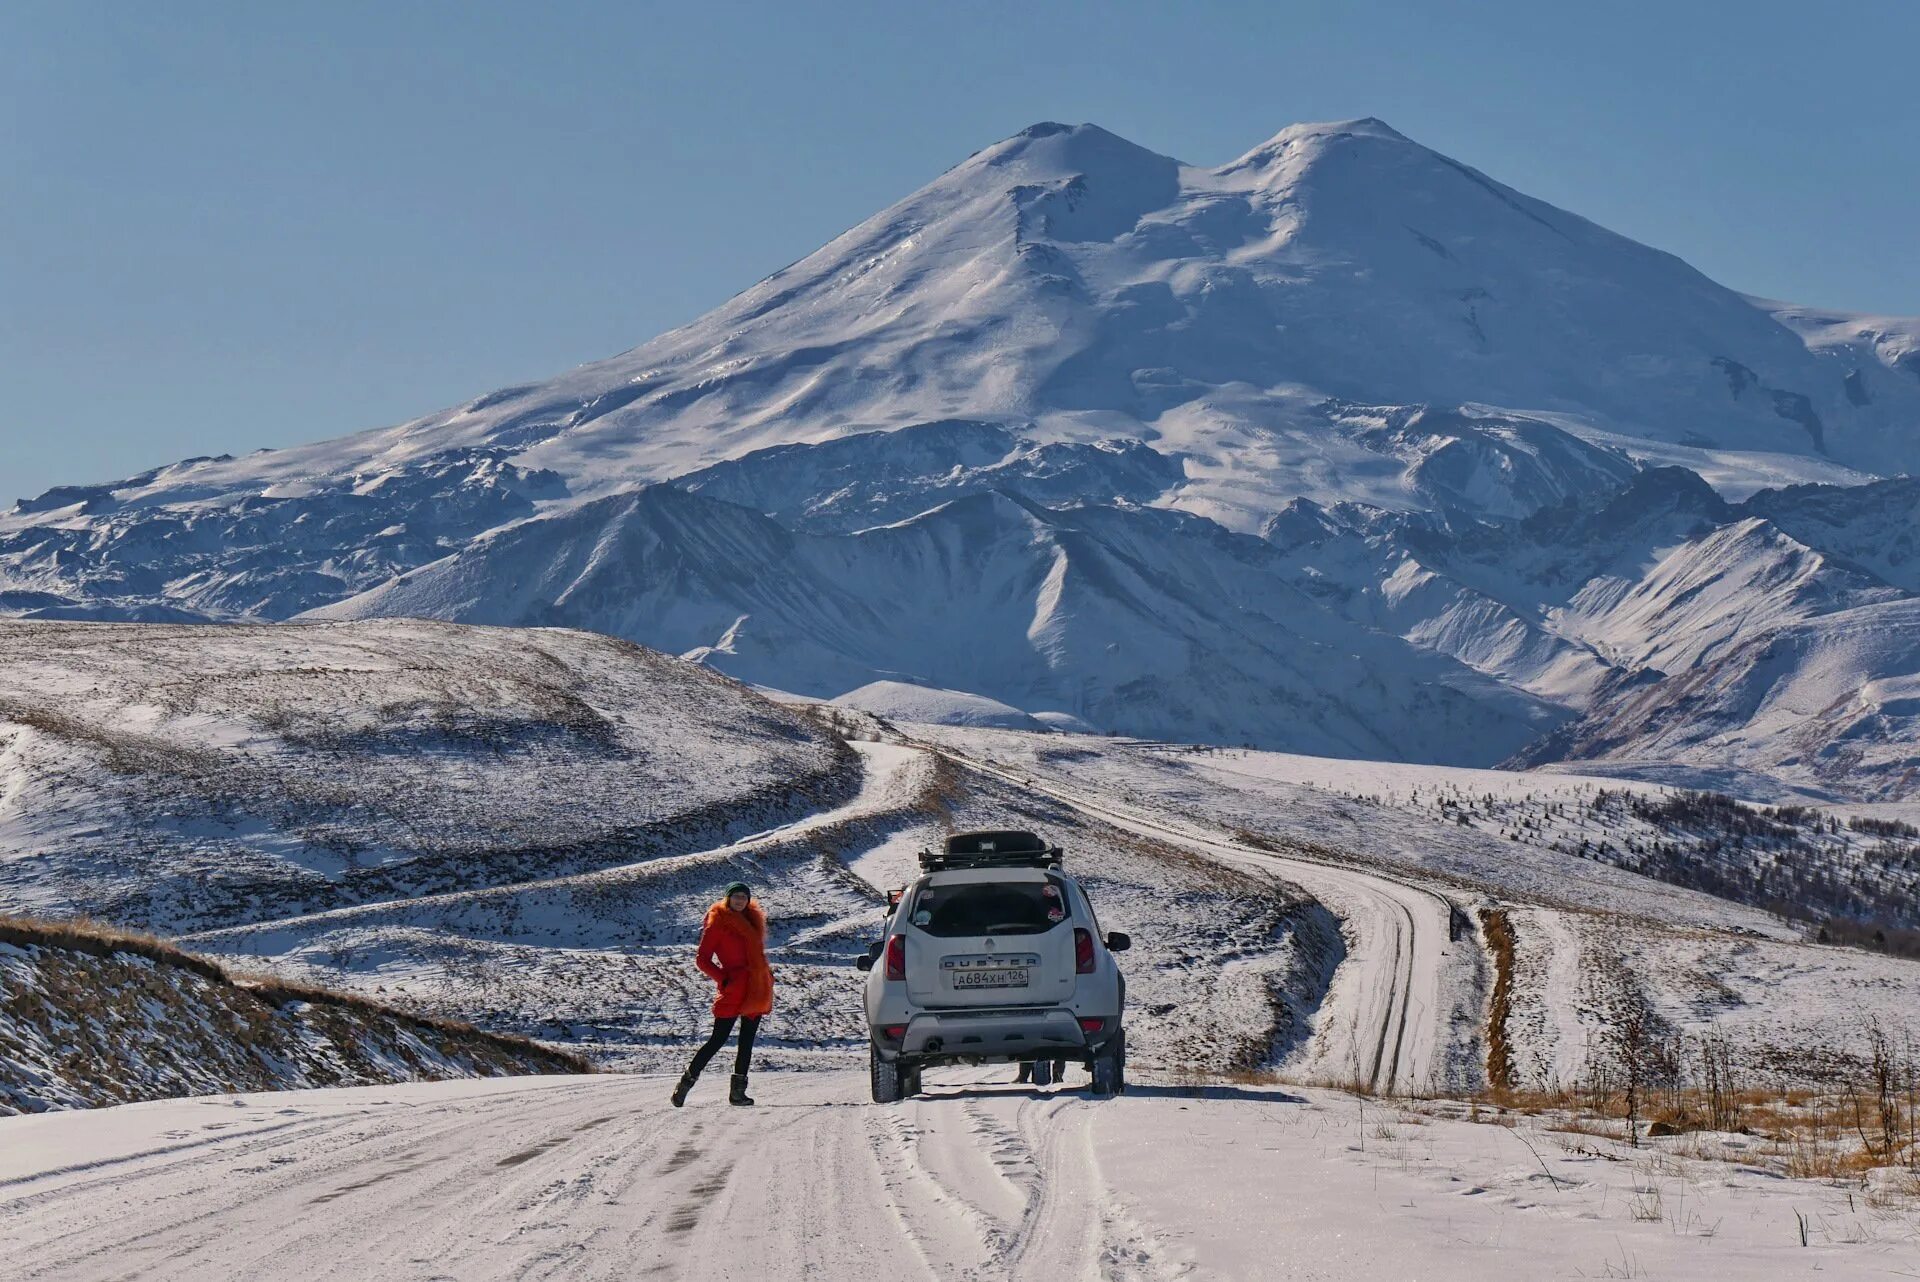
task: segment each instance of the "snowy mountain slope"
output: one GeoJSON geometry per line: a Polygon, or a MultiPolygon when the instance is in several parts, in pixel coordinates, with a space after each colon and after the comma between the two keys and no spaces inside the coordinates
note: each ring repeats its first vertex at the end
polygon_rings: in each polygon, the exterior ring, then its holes
{"type": "Polygon", "coordinates": [[[1757,517],[1720,528],[1669,552],[1630,586],[1593,580],[1578,591],[1555,620],[1563,634],[1586,643],[1625,668],[1680,672],[1709,661],[1735,644],[1780,627],[1861,604],[1898,598],[1901,593],[1868,576],[1837,565],[1757,517]]]}
{"type": "MultiPolygon", "coordinates": [[[[1052,507],[1088,501],[1163,502],[1209,514],[1223,511],[1224,496],[1263,482],[1193,458],[1167,454],[1129,438],[1039,444],[991,423],[935,422],[810,444],[770,447],[675,478],[676,486],[752,508],[796,528],[843,532],[899,520],[956,497],[987,491],[1012,493],[1052,507]],[[1203,483],[1212,497],[1195,500],[1194,489],[1203,483]]],[[[1264,469],[1295,475],[1310,492],[1337,495],[1364,484],[1392,501],[1482,517],[1515,517],[1620,484],[1637,470],[1624,453],[1592,446],[1538,420],[1484,413],[1472,416],[1425,406],[1363,406],[1331,400],[1313,408],[1308,420],[1319,425],[1317,480],[1302,459],[1297,466],[1271,458],[1264,469]],[[1342,460],[1335,471],[1326,455],[1342,460]]],[[[1246,521],[1228,514],[1219,518],[1231,528],[1245,528],[1246,521]]]]}
{"type": "Polygon", "coordinates": [[[1404,462],[1403,484],[1425,507],[1471,519],[1516,518],[1625,483],[1635,474],[1636,465],[1621,451],[1591,445],[1538,419],[1479,412],[1471,414],[1428,406],[1366,406],[1334,401],[1323,407],[1326,417],[1362,446],[1404,462]]]}
{"type": "Polygon", "coordinates": [[[510,527],[454,556],[309,617],[331,619],[403,615],[497,624],[557,624],[603,631],[699,658],[742,680],[828,699],[880,679],[976,693],[1030,712],[1063,711],[1095,724],[1147,735],[1285,744],[1306,750],[1489,763],[1556,721],[1555,711],[1446,659],[1344,621],[1293,590],[1270,569],[1279,558],[1268,544],[1177,513],[1110,507],[1046,510],[994,492],[961,498],[907,521],[846,536],[800,535],[745,509],[658,485],[510,527]]]}
{"type": "Polygon", "coordinates": [[[1595,706],[1585,719],[1569,724],[1519,755],[1520,762],[1600,760],[1627,763],[1675,762],[1762,771],[1842,796],[1900,801],[1920,789],[1920,600],[1904,599],[1830,614],[1761,634],[1701,665],[1650,684],[1626,688],[1595,706]]]}
{"type": "Polygon", "coordinates": [[[1763,517],[1776,527],[1834,559],[1846,562],[1910,593],[1920,593],[1920,479],[1900,477],[1865,485],[1846,487],[1807,485],[1758,492],[1740,506],[1741,513],[1763,517]]]}
{"type": "Polygon", "coordinates": [[[0,612],[29,618],[110,619],[158,622],[247,617],[282,619],[318,600],[336,599],[441,556],[486,529],[533,514],[537,502],[565,496],[559,476],[516,467],[498,450],[449,451],[403,471],[364,468],[235,492],[172,480],[198,464],[158,470],[120,486],[69,487],[23,504],[14,518],[0,517],[0,612]]]}
{"type": "Polygon", "coordinates": [[[776,821],[832,801],[854,786],[852,754],[816,724],[704,669],[604,637],[554,631],[515,633],[409,620],[341,625],[200,627],[14,622],[0,624],[0,901],[15,909],[93,913],[125,923],[158,926],[208,925],[631,861],[683,840],[776,821]]]}
{"type": "Polygon", "coordinates": [[[1036,445],[993,423],[937,421],[886,432],[864,433],[818,444],[771,447],[673,479],[680,488],[759,511],[792,528],[824,532],[847,532],[902,520],[953,499],[989,492],[1013,493],[1039,504],[1058,505],[1090,498],[1150,504],[1183,480],[1180,460],[1128,439],[1036,445]]]}
{"type": "Polygon", "coordinates": [[[1905,396],[1910,390],[1905,380],[1920,380],[1920,318],[1845,313],[1756,298],[1748,300],[1800,337],[1812,353],[1838,370],[1844,370],[1843,385],[1850,404],[1870,406],[1880,398],[1905,396]]]}
{"type": "Polygon", "coordinates": [[[1616,489],[1496,524],[1384,519],[1295,507],[1272,525],[1267,537],[1284,549],[1288,576],[1302,591],[1354,620],[1450,655],[1482,672],[1577,709],[1587,707],[1601,691],[1686,670],[1760,634],[1815,617],[1908,595],[1866,568],[1868,563],[1900,569],[1912,538],[1900,528],[1908,482],[1879,482],[1865,504],[1848,504],[1849,490],[1803,487],[1730,506],[1693,473],[1672,467],[1644,470],[1616,489]],[[1791,536],[1765,515],[1775,512],[1816,545],[1791,536]]]}
{"type": "Polygon", "coordinates": [[[1654,438],[1831,455],[1879,470],[1910,460],[1920,388],[1860,407],[1847,398],[1842,377],[1773,317],[1672,259],[1509,190],[1371,121],[1293,127],[1220,170],[1191,169],[1090,126],[1039,125],[977,154],[924,188],[697,322],[620,357],[361,441],[354,449],[396,460],[457,445],[525,446],[527,461],[578,479],[588,458],[600,486],[657,479],[759,446],[954,417],[1037,423],[1052,439],[1081,439],[1096,422],[1131,423],[1130,438],[1174,442],[1187,435],[1205,458],[1237,428],[1291,431],[1297,414],[1254,389],[1302,388],[1370,404],[1479,403],[1582,413],[1654,438]],[[1238,421],[1208,425],[1210,409],[1238,421]]]}

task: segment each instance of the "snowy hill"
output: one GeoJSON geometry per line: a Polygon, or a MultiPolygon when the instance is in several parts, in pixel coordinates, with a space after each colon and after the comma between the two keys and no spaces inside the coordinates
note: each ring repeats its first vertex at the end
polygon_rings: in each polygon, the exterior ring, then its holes
{"type": "Polygon", "coordinates": [[[1043,731],[1049,727],[1020,710],[982,696],[891,681],[878,681],[848,692],[832,701],[834,706],[857,710],[892,721],[975,726],[1043,731]]]}
{"type": "Polygon", "coordinates": [[[557,631],[516,633],[403,620],[343,625],[206,627],[12,622],[0,624],[0,905],[60,915],[82,912],[152,928],[202,926],[603,866],[684,842],[773,824],[849,793],[858,774],[849,751],[816,724],[700,667],[605,638],[557,631]]]}
{"type": "Polygon", "coordinates": [[[1107,728],[1328,752],[1490,762],[1628,681],[1659,680],[1764,630],[1918,591],[1912,481],[1874,478],[1920,469],[1920,322],[1804,309],[1735,294],[1673,258],[1519,193],[1372,120],[1293,127],[1219,168],[1191,167],[1090,126],[1037,125],[990,147],[704,317],[620,355],[399,425],[299,448],[184,462],[112,484],[60,487],[0,515],[0,613],[39,619],[246,620],[408,613],[515,623],[564,620],[699,658],[754,682],[828,698],[883,680],[958,691],[1107,728]],[[1265,537],[1282,557],[1247,552],[1226,534],[1265,537]],[[662,483],[706,501],[674,506],[662,483]]]}
{"type": "Polygon", "coordinates": [[[1856,566],[1908,592],[1920,592],[1920,481],[1909,476],[1853,487],[1806,485],[1759,492],[1742,504],[1742,511],[1765,517],[1771,524],[1802,542],[1856,566]]]}

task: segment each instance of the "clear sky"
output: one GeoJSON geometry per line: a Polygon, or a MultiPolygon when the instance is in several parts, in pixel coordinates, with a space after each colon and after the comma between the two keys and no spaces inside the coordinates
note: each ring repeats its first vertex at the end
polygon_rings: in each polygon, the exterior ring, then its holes
{"type": "Polygon", "coordinates": [[[1514,186],[1683,257],[1725,284],[1753,293],[1854,310],[1919,313],[1920,2],[1880,0],[1829,6],[1792,2],[1428,3],[903,4],[231,3],[10,0],[0,7],[0,505],[53,484],[109,480],[188,455],[246,451],[378,426],[624,349],[694,317],[990,143],[1039,120],[1090,121],[1190,163],[1220,164],[1294,122],[1371,115],[1514,186]]]}

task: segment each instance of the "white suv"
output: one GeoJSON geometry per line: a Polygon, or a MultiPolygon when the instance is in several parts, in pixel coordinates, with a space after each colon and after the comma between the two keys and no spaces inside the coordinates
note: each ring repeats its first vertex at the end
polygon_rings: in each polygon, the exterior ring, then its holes
{"type": "Polygon", "coordinates": [[[919,1092],[922,1069],[930,1065],[1032,1061],[1036,1085],[1048,1085],[1053,1061],[1076,1060],[1090,1069],[1093,1093],[1108,1096],[1124,1088],[1125,1039],[1122,1024],[1125,984],[1113,955],[1131,946],[1125,934],[1102,935],[1086,894],[1061,866],[1061,851],[1026,831],[985,831],[948,837],[944,851],[921,853],[922,877],[894,895],[886,933],[857,963],[868,975],[865,992],[873,1099],[886,1104],[919,1092]]]}

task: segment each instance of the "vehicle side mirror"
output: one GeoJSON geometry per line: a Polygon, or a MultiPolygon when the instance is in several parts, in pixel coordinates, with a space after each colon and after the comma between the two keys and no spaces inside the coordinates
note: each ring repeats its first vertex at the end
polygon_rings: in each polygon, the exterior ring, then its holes
{"type": "Polygon", "coordinates": [[[1106,944],[1109,951],[1115,953],[1127,951],[1131,946],[1131,940],[1129,935],[1119,932],[1112,932],[1107,935],[1106,944]]]}
{"type": "Polygon", "coordinates": [[[863,955],[855,961],[856,969],[862,972],[870,972],[875,963],[875,958],[868,955],[863,955]]]}
{"type": "Polygon", "coordinates": [[[856,968],[863,972],[870,971],[884,948],[884,941],[878,941],[868,945],[866,952],[856,960],[856,968]]]}

